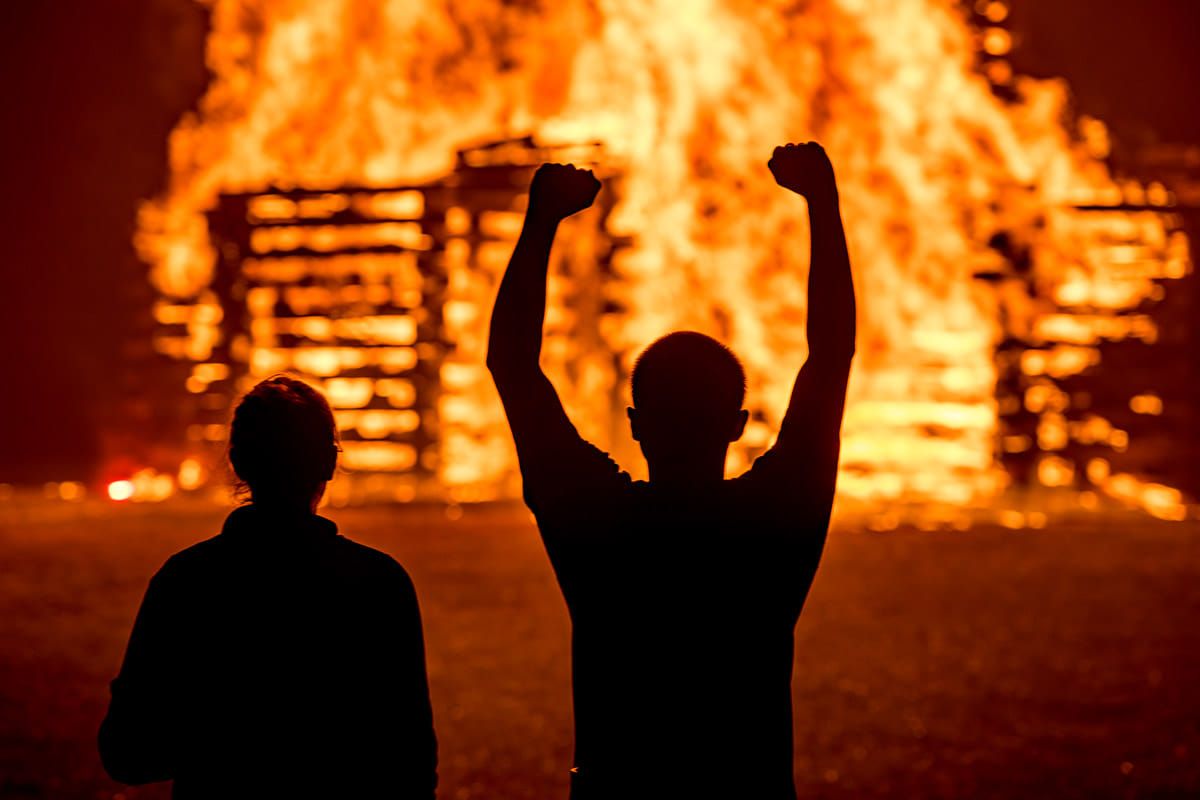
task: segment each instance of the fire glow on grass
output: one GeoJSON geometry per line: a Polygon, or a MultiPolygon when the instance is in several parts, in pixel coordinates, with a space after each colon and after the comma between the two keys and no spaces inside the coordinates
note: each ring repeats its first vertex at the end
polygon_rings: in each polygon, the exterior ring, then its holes
{"type": "MultiPolygon", "coordinates": [[[[1105,130],[1093,120],[1079,133],[1068,127],[1063,84],[995,74],[1016,99],[1000,100],[979,67],[979,52],[1004,53],[1008,34],[995,27],[980,40],[952,0],[692,0],[572,0],[535,4],[394,0],[213,0],[208,56],[214,79],[197,112],[183,119],[172,135],[170,188],[142,210],[137,242],[159,290],[188,315],[189,359],[205,362],[212,344],[212,306],[203,302],[216,263],[204,215],[220,194],[283,187],[391,186],[445,175],[459,146],[531,134],[545,142],[599,142],[625,175],[608,228],[633,242],[615,265],[623,314],[602,332],[626,368],[644,345],[674,328],[702,329],[727,342],[748,366],[750,407],[761,412],[729,459],[734,472],[770,441],[805,353],[807,230],[803,202],[775,187],[764,165],[774,146],[787,140],[821,140],[838,172],[860,303],[859,346],[845,425],[841,493],[868,502],[913,498],[951,507],[985,499],[1003,488],[1007,476],[998,466],[997,343],[1014,324],[1047,343],[1019,364],[1025,375],[1055,378],[1092,368],[1100,339],[1154,334],[1114,316],[1160,291],[1154,280],[1186,269],[1186,243],[1170,236],[1160,214],[1132,210],[1087,217],[1076,206],[1120,202],[1124,195],[1102,164],[1105,130]],[[1004,267],[992,243],[999,234],[1030,255],[1031,281],[1042,299],[1015,297],[975,276],[1004,267]]],[[[1003,16],[1003,3],[985,3],[988,17],[1003,16]]],[[[1047,481],[1063,477],[1048,460],[1047,481]]]]}

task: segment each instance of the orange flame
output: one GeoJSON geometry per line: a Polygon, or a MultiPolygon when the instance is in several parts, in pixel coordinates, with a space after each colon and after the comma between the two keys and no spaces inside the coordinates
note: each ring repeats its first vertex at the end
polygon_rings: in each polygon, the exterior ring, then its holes
{"type": "MultiPolygon", "coordinates": [[[[628,365],[640,347],[669,330],[685,327],[711,332],[729,343],[748,365],[751,404],[765,415],[730,459],[734,471],[771,437],[804,354],[806,231],[802,204],[773,186],[764,164],[776,143],[816,138],[829,150],[839,175],[860,300],[860,342],[844,433],[842,494],[870,500],[918,497],[955,505],[992,495],[1004,482],[994,454],[997,425],[995,345],[1005,327],[1040,327],[1049,342],[1085,341],[1073,351],[1066,343],[1032,355],[1027,374],[1068,374],[1088,367],[1101,322],[1048,316],[1055,308],[981,284],[974,276],[1001,260],[987,242],[1002,231],[1030,252],[1038,294],[1064,306],[1127,310],[1154,292],[1171,243],[1162,219],[1153,213],[1079,214],[1074,204],[1118,201],[1123,196],[1101,162],[1104,127],[1093,119],[1077,137],[1064,125],[1066,92],[1062,83],[1009,77],[1016,100],[1001,101],[977,66],[981,44],[952,0],[817,0],[802,4],[745,0],[612,0],[515,6],[494,1],[413,3],[408,0],[211,0],[213,28],[207,53],[214,79],[197,112],[182,120],[170,138],[171,180],[166,194],[142,208],[137,243],[164,295],[197,302],[186,357],[202,359],[212,340],[213,306],[204,302],[215,263],[204,216],[220,193],[278,186],[398,185],[443,174],[464,144],[532,134],[543,141],[598,142],[626,174],[609,227],[636,240],[616,265],[622,280],[611,288],[629,312],[603,333],[628,365]],[[1139,272],[1113,267],[1121,258],[1151,265],[1139,272]]],[[[1006,51],[1008,39],[989,30],[983,49],[1006,51]]],[[[1050,481],[1065,480],[1062,464],[1043,468],[1050,481]]]]}

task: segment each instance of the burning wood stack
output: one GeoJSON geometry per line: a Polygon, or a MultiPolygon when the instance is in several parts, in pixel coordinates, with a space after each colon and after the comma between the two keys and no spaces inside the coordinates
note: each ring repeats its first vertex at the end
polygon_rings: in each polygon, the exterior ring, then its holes
{"type": "Polygon", "coordinates": [[[1039,282],[1035,256],[1001,235],[993,243],[1003,267],[978,276],[996,288],[1003,334],[997,345],[998,454],[1010,481],[1017,486],[1061,487],[1079,491],[1083,505],[1095,507],[1098,492],[1134,502],[1155,515],[1173,519],[1186,512],[1180,492],[1158,482],[1179,486],[1181,474],[1172,468],[1170,454],[1181,449],[1163,438],[1184,433],[1163,422],[1189,412],[1172,377],[1173,366],[1187,359],[1179,336],[1188,331],[1189,296],[1171,285],[1191,275],[1187,238],[1164,207],[1097,204],[1048,210],[1043,224],[1053,224],[1061,230],[1097,228],[1109,231],[1108,241],[1078,254],[1078,265],[1087,271],[1085,279],[1049,290],[1039,282]],[[1146,229],[1165,229],[1165,237],[1146,236],[1146,229]],[[1164,402],[1172,408],[1164,419],[1164,402]]]}
{"type": "MultiPolygon", "coordinates": [[[[429,184],[393,187],[339,187],[330,191],[296,188],[223,195],[208,220],[219,262],[209,289],[195,305],[159,309],[160,320],[181,320],[159,332],[159,351],[195,361],[186,385],[193,398],[192,441],[209,443],[207,461],[213,461],[236,397],[258,379],[280,372],[292,373],[322,388],[333,405],[342,442],[344,472],[330,488],[334,504],[436,497],[453,501],[482,500],[515,493],[515,459],[498,402],[483,366],[490,304],[521,225],[528,182],[536,165],[550,159],[596,163],[596,146],[547,149],[526,138],[460,151],[454,172],[429,184]]],[[[588,419],[612,419],[616,402],[617,364],[599,339],[603,317],[613,309],[604,298],[613,253],[620,245],[604,232],[610,198],[565,227],[553,270],[545,360],[570,405],[588,419]]],[[[588,431],[607,443],[608,431],[588,431]]]]}
{"type": "MultiPolygon", "coordinates": [[[[156,349],[190,365],[191,447],[197,452],[222,441],[232,397],[252,379],[286,368],[318,382],[337,406],[352,476],[331,489],[336,503],[426,496],[463,500],[516,495],[514,458],[483,363],[487,309],[520,224],[521,192],[538,160],[595,161],[591,148],[551,153],[526,140],[452,153],[463,144],[528,132],[544,141],[597,141],[623,174],[603,207],[562,233],[551,291],[545,361],[577,426],[628,466],[635,464],[619,411],[618,386],[636,351],[671,329],[700,329],[727,341],[747,365],[750,423],[728,466],[736,473],[771,441],[804,351],[806,230],[798,206],[755,170],[783,133],[824,141],[837,165],[860,299],[860,342],[844,423],[839,496],[870,513],[875,528],[895,527],[910,508],[935,525],[970,525],[972,511],[1006,505],[1007,486],[1063,488],[1068,505],[1114,496],[1171,519],[1187,513],[1171,472],[1161,470],[1163,425],[1191,395],[1153,382],[1179,319],[1191,313],[1165,285],[1192,274],[1175,198],[1161,186],[1139,187],[1112,174],[1103,122],[1072,119],[1066,85],[1014,73],[1008,3],[916,0],[849,8],[813,3],[763,12],[754,4],[717,4],[695,14],[668,14],[650,1],[604,6],[566,0],[549,13],[500,3],[422,4],[418,14],[398,0],[340,4],[305,0],[278,8],[219,0],[208,48],[214,79],[202,102],[172,134],[170,187],[142,209],[136,242],[158,292],[156,349]]],[[[1014,528],[1046,517],[1014,510],[1014,528]]],[[[178,486],[196,485],[194,468],[179,469],[178,486]]]]}
{"type": "MultiPolygon", "coordinates": [[[[1177,520],[1187,512],[1177,485],[1196,492],[1190,469],[1179,469],[1172,455],[1192,451],[1198,442],[1190,420],[1194,405],[1189,353],[1193,333],[1195,282],[1189,251],[1186,216],[1195,205],[1169,190],[1141,165],[1130,165],[1150,182],[1131,181],[1076,203],[1040,208],[1029,219],[1035,229],[1047,229],[1080,247],[1064,264],[1001,230],[988,243],[999,259],[976,274],[996,291],[1001,332],[996,347],[997,453],[1008,481],[1017,487],[1071,488],[1085,507],[1096,507],[1099,492],[1139,505],[1156,516],[1177,520]],[[1047,281],[1047,274],[1070,274],[1067,281],[1047,281]]],[[[975,5],[974,24],[979,33],[981,68],[997,97],[1009,103],[1019,99],[1008,55],[1012,45],[1006,2],[988,0],[975,5]]],[[[1079,122],[1079,136],[1093,158],[1112,161],[1105,124],[1085,116],[1079,122]]]]}

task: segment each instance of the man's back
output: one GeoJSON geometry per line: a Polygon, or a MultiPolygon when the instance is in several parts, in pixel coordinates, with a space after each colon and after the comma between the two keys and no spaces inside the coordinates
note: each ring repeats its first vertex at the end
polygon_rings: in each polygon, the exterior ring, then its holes
{"type": "Polygon", "coordinates": [[[280,521],[247,506],[232,513],[221,534],[173,556],[153,579],[139,615],[100,738],[102,757],[113,776],[130,783],[173,779],[175,797],[262,796],[330,790],[335,796],[354,791],[431,798],[436,780],[436,750],[426,682],[419,611],[412,584],[402,567],[389,557],[339,536],[333,523],[314,516],[280,521]]]}
{"type": "Polygon", "coordinates": [[[572,617],[577,797],[586,799],[591,792],[629,797],[695,791],[761,798],[793,798],[791,680],[794,628],[820,557],[828,516],[802,499],[776,503],[764,488],[770,469],[753,470],[742,477],[688,490],[666,490],[621,474],[598,452],[583,444],[576,455],[594,462],[555,472],[567,476],[591,469],[591,483],[572,491],[570,482],[526,476],[526,489],[572,617]]]}

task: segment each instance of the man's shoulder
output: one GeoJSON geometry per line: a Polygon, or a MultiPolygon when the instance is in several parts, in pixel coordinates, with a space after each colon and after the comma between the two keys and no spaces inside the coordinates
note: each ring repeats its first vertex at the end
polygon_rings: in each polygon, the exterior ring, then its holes
{"type": "Polygon", "coordinates": [[[571,481],[586,486],[590,483],[597,484],[615,478],[628,481],[629,477],[620,467],[610,454],[596,445],[584,439],[577,437],[574,448],[566,449],[539,463],[536,469],[528,469],[522,464],[522,474],[525,479],[536,479],[545,482],[571,481]]]}
{"type": "Polygon", "coordinates": [[[526,503],[539,519],[545,514],[574,516],[585,515],[597,504],[608,504],[615,493],[622,493],[634,485],[631,476],[620,468],[610,454],[582,439],[579,451],[569,458],[548,462],[537,469],[522,469],[523,493],[526,503]]]}

